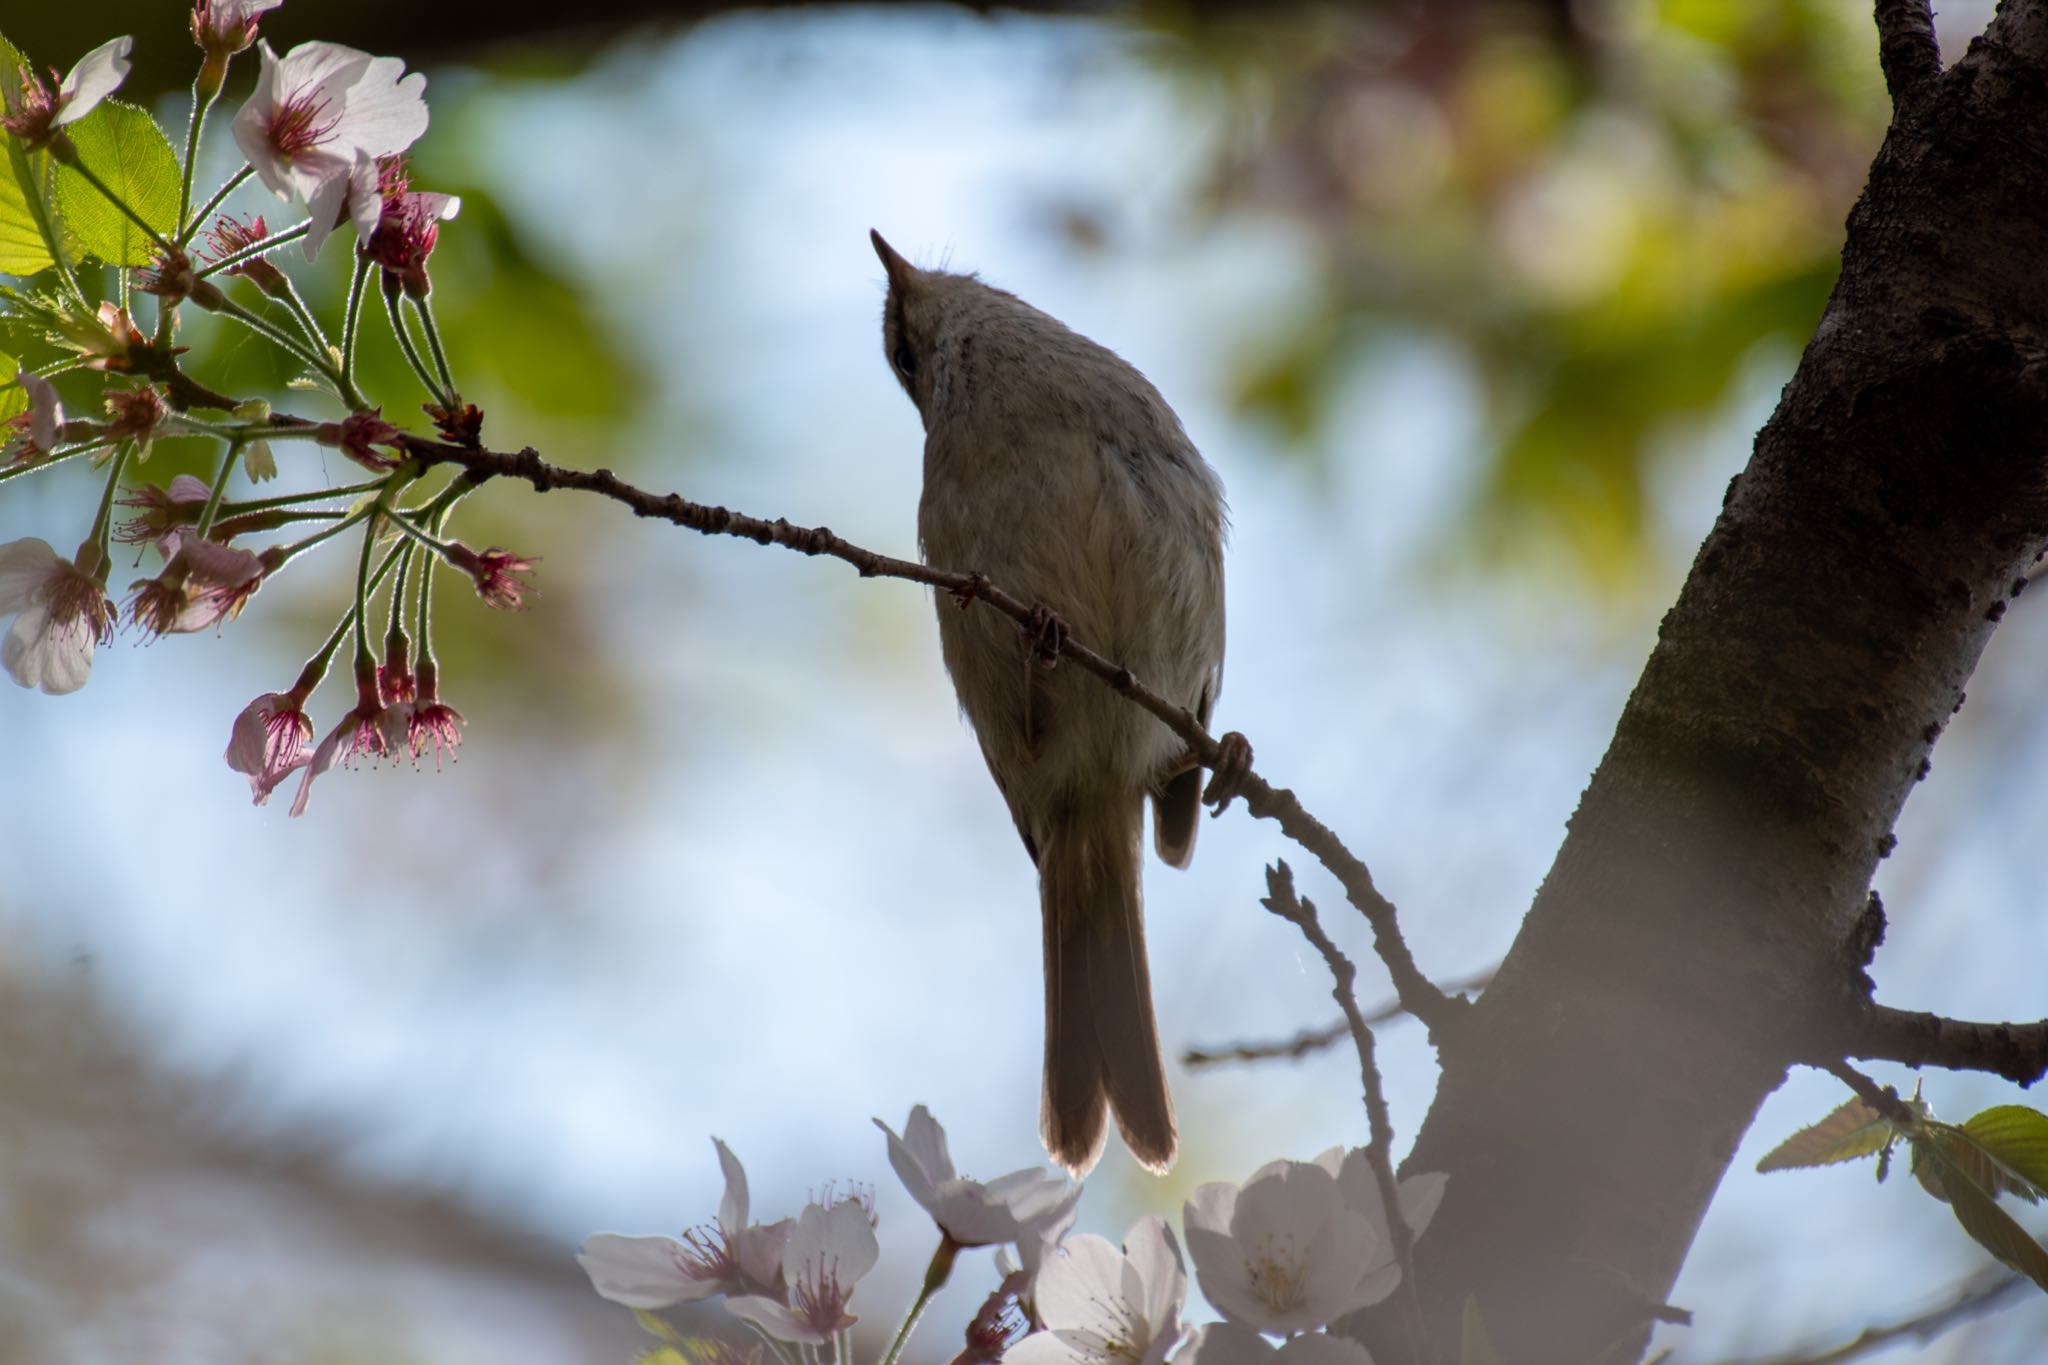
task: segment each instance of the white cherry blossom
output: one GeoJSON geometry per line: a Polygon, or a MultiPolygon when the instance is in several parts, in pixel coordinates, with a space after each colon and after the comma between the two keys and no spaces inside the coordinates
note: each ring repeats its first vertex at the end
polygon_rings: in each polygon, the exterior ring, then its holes
{"type": "Polygon", "coordinates": [[[880,1251],[865,1199],[848,1197],[828,1205],[813,1203],[803,1210],[783,1252],[781,1266],[787,1297],[745,1296],[727,1299],[728,1310],[781,1341],[820,1346],[859,1320],[848,1308],[859,1280],[875,1265],[880,1251]]]}
{"type": "Polygon", "coordinates": [[[782,1255],[793,1226],[788,1219],[769,1225],[749,1224],[749,1193],[743,1166],[726,1145],[713,1138],[726,1182],[716,1224],[675,1237],[598,1233],[588,1239],[577,1256],[600,1296],[633,1308],[653,1309],[721,1294],[782,1293],[782,1255]]]}
{"type": "Polygon", "coordinates": [[[880,1119],[873,1120],[887,1137],[890,1162],[914,1200],[929,1213],[945,1235],[960,1247],[1015,1243],[1029,1270],[1041,1259],[1046,1233],[1054,1240],[1071,1222],[1082,1187],[1034,1168],[1021,1169],[984,1183],[959,1175],[950,1156],[945,1132],[923,1104],[913,1107],[901,1138],[880,1119]]]}
{"type": "Polygon", "coordinates": [[[354,218],[360,231],[373,230],[382,205],[364,185],[359,166],[404,151],[425,131],[429,116],[423,97],[426,79],[421,73],[405,74],[401,59],[375,56],[343,45],[318,41],[299,44],[280,59],[265,41],[259,45],[262,66],[256,89],[234,118],[234,138],[264,184],[282,200],[302,199],[312,219],[304,247],[311,260],[345,213],[354,218]]]}
{"type": "Polygon", "coordinates": [[[1132,1226],[1121,1251],[1103,1238],[1088,1233],[1070,1237],[1045,1262],[1033,1283],[1032,1300],[1043,1329],[1022,1339],[1003,1354],[1004,1365],[1161,1365],[1184,1335],[1180,1315],[1187,1288],[1186,1273],[1172,1233],[1162,1218],[1147,1216],[1132,1226]]]}

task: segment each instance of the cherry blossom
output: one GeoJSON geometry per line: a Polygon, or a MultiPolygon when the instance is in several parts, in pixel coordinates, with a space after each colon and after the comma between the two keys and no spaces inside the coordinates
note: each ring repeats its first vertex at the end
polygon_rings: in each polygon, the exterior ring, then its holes
{"type": "Polygon", "coordinates": [[[782,1274],[787,1287],[786,1300],[757,1295],[729,1298],[726,1306],[730,1311],[781,1341],[820,1346],[859,1320],[848,1308],[859,1280],[874,1266],[880,1253],[866,1201],[856,1197],[808,1205],[798,1218],[782,1255],[782,1274]]]}
{"type": "Polygon", "coordinates": [[[346,766],[365,754],[382,759],[408,737],[409,716],[405,707],[387,707],[378,694],[374,663],[357,672],[357,704],[321,741],[306,764],[290,813],[293,817],[304,815],[313,781],[331,769],[338,760],[346,766]]]}
{"type": "Polygon", "coordinates": [[[190,21],[195,42],[211,56],[224,58],[244,50],[254,41],[262,15],[280,6],[285,0],[197,0],[190,21]]]}
{"type": "Polygon", "coordinates": [[[0,116],[0,127],[20,138],[30,151],[48,145],[62,128],[82,119],[123,83],[131,68],[132,37],[124,36],[107,42],[79,59],[54,92],[26,67],[20,68],[16,82],[0,78],[0,96],[4,96],[6,113],[0,116]]]}
{"type": "Polygon", "coordinates": [[[40,375],[24,369],[16,376],[29,400],[29,408],[0,425],[11,432],[1,449],[12,451],[11,462],[30,463],[47,456],[59,442],[65,417],[55,386],[40,375]]]}
{"type": "Polygon", "coordinates": [[[333,43],[315,41],[298,45],[280,60],[266,41],[259,46],[262,66],[255,91],[234,118],[234,138],[262,181],[282,200],[300,199],[307,205],[312,222],[305,240],[306,258],[314,259],[325,240],[345,215],[353,220],[360,237],[373,232],[382,203],[358,192],[356,170],[360,159],[393,156],[412,144],[428,127],[424,74],[403,75],[404,62],[333,43]]]}
{"type": "Polygon", "coordinates": [[[577,1257],[600,1296],[634,1309],[654,1309],[726,1294],[757,1294],[778,1299],[784,1294],[783,1257],[795,1225],[787,1218],[771,1225],[749,1224],[749,1189],[741,1162],[721,1140],[713,1139],[726,1182],[716,1223],[675,1237],[600,1233],[588,1238],[577,1257]]]}
{"type": "Polygon", "coordinates": [[[959,1176],[950,1156],[944,1131],[923,1104],[913,1107],[901,1138],[878,1118],[874,1121],[887,1137],[890,1161],[909,1193],[931,1215],[945,1236],[961,1247],[1016,1243],[1032,1269],[1042,1250],[1039,1230],[1070,1225],[1082,1187],[1033,1168],[1022,1169],[985,1183],[959,1176]]]}
{"type": "Polygon", "coordinates": [[[432,291],[425,264],[437,242],[440,222],[455,218],[462,204],[458,196],[409,190],[403,164],[394,160],[382,168],[379,180],[380,210],[376,225],[362,245],[362,254],[385,270],[387,285],[394,282],[412,298],[424,298],[432,291]]]}
{"type": "MultiPolygon", "coordinates": [[[[1353,1167],[1338,1148],[1312,1162],[1276,1161],[1258,1170],[1241,1188],[1223,1181],[1202,1185],[1184,1208],[1184,1228],[1202,1288],[1212,1304],[1232,1320],[1260,1331],[1284,1335],[1318,1328],[1344,1314],[1384,1299],[1399,1282],[1383,1211],[1375,1194],[1369,1201],[1370,1171],[1361,1150],[1353,1167]]],[[[1403,1182],[1401,1193],[1411,1230],[1419,1234],[1440,1199],[1446,1177],[1431,1174],[1403,1182]]]]}
{"type": "Polygon", "coordinates": [[[1160,1365],[1184,1336],[1180,1314],[1188,1282],[1177,1244],[1164,1220],[1150,1215],[1133,1224],[1121,1251],[1102,1237],[1086,1234],[1069,1237],[1039,1271],[1032,1289],[1033,1304],[1044,1329],[1022,1339],[1001,1357],[1005,1365],[1160,1365]]]}
{"type": "Polygon", "coordinates": [[[256,698],[236,717],[225,756],[229,767],[248,776],[254,805],[264,805],[283,779],[307,763],[307,746],[313,735],[313,724],[303,711],[304,698],[296,691],[284,693],[266,693],[256,698]]]}
{"type": "Polygon", "coordinates": [[[461,714],[438,698],[437,667],[431,657],[422,657],[415,678],[416,696],[409,719],[409,743],[415,762],[430,744],[434,752],[436,772],[440,770],[444,750],[452,758],[461,741],[460,726],[465,723],[461,714]]]}
{"type": "Polygon", "coordinates": [[[204,481],[190,474],[180,474],[173,477],[168,487],[146,484],[132,487],[127,496],[117,500],[117,505],[136,509],[138,514],[117,525],[113,533],[114,541],[126,544],[158,544],[167,562],[176,551],[175,542],[165,548],[164,542],[183,528],[194,524],[211,498],[211,490],[204,481]]]}
{"type": "Polygon", "coordinates": [[[95,647],[110,638],[116,613],[98,581],[76,562],[59,557],[46,541],[32,537],[0,544],[0,617],[16,617],[0,645],[0,664],[17,684],[57,696],[76,691],[88,681],[95,647]]]}
{"type": "Polygon", "coordinates": [[[478,552],[458,541],[447,546],[446,557],[450,565],[468,574],[487,605],[500,610],[519,610],[524,608],[524,593],[532,585],[519,576],[530,572],[537,561],[523,558],[497,547],[478,552]]]}

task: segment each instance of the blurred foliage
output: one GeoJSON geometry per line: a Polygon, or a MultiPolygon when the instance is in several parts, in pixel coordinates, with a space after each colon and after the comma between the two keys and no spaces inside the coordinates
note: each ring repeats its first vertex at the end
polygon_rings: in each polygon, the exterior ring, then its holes
{"type": "Polygon", "coordinates": [[[1522,5],[1331,8],[1180,26],[1173,70],[1205,82],[1221,76],[1229,118],[1203,212],[1281,214],[1304,230],[1318,286],[1315,301],[1279,344],[1249,359],[1238,402],[1312,450],[1363,356],[1391,330],[1422,331],[1460,346],[1484,381],[1492,443],[1473,527],[1482,546],[1501,551],[1533,534],[1563,542],[1598,585],[1624,586],[1647,554],[1645,470],[1666,436],[1723,408],[1749,357],[1765,344],[1798,345],[1818,319],[1836,270],[1843,220],[1887,117],[1868,6],[1819,0],[1617,0],[1558,11],[1522,5]]]}

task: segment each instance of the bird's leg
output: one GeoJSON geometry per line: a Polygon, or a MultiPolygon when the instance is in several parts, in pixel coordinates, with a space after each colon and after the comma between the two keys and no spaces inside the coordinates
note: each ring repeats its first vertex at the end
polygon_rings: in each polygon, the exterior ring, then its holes
{"type": "Polygon", "coordinates": [[[1203,802],[1214,806],[1213,815],[1220,815],[1238,795],[1238,788],[1252,768],[1253,752],[1250,743],[1240,732],[1231,731],[1224,734],[1218,741],[1219,753],[1211,780],[1201,796],[1203,802]]]}
{"type": "Polygon", "coordinates": [[[1068,626],[1057,614],[1041,603],[1030,608],[1029,621],[1020,628],[1029,644],[1029,661],[1044,669],[1051,669],[1056,665],[1070,634],[1068,626]]]}

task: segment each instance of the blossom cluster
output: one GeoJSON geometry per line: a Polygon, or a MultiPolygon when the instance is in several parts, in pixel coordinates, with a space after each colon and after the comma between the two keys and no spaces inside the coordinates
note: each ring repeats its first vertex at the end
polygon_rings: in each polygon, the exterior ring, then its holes
{"type": "Polygon", "coordinates": [[[40,237],[9,248],[24,287],[0,286],[0,340],[56,356],[32,365],[0,352],[0,483],[61,466],[98,471],[98,508],[70,556],[41,536],[0,543],[0,664],[15,683],[58,695],[78,690],[121,621],[146,640],[225,628],[265,585],[315,547],[348,532],[361,541],[353,595],[335,628],[289,688],[261,693],[233,721],[226,757],[261,805],[288,776],[300,779],[292,813],[304,811],[313,779],[342,763],[431,754],[437,767],[460,744],[462,716],[444,701],[429,635],[430,588],[437,567],[462,574],[489,607],[521,608],[535,561],[496,547],[478,550],[446,533],[473,481],[438,476],[435,449],[477,445],[483,414],[462,400],[433,317],[430,259],[459,199],[415,189],[404,157],[429,126],[424,77],[396,59],[316,40],[276,53],[258,30],[283,0],[193,0],[189,25],[201,58],[183,161],[141,110],[112,100],[130,73],[133,39],[118,37],[87,54],[53,85],[29,67],[0,63],[0,131],[14,146],[0,162],[0,189],[26,201],[40,237]],[[340,410],[332,415],[275,412],[266,399],[223,395],[186,369],[176,338],[188,302],[282,351],[302,370],[297,388],[324,394],[340,410]],[[363,392],[354,372],[360,312],[374,293],[425,394],[431,433],[406,431],[363,392]],[[244,164],[208,197],[194,192],[207,118],[237,55],[254,47],[259,70],[230,127],[244,164]],[[304,302],[277,254],[295,240],[309,262],[344,229],[354,236],[354,276],[337,332],[304,302]],[[237,487],[279,477],[278,448],[334,448],[372,477],[263,497],[237,487]],[[143,476],[154,447],[172,436],[210,438],[221,452],[214,478],[143,476]],[[349,646],[356,702],[316,745],[307,705],[349,646]],[[306,215],[287,228],[217,211],[247,181],[306,215]],[[110,585],[116,542],[155,552],[162,568],[119,591],[110,585]],[[107,229],[58,208],[53,187],[61,179],[111,204],[107,229]],[[127,273],[122,288],[95,302],[108,272],[84,267],[95,262],[127,273]],[[385,627],[373,643],[370,615],[380,594],[388,602],[385,627]]]}
{"type": "MultiPolygon", "coordinates": [[[[958,1250],[995,1245],[1001,1281],[971,1323],[954,1365],[1259,1365],[1372,1365],[1365,1347],[1323,1329],[1339,1318],[1387,1299],[1401,1282],[1386,1211],[1365,1150],[1333,1148],[1312,1160],[1269,1162],[1241,1185],[1218,1181],[1200,1186],[1182,1208],[1187,1256],[1164,1218],[1142,1216],[1117,1245],[1098,1235],[1072,1233],[1082,1186],[1032,1168],[981,1183],[956,1172],[943,1129],[920,1104],[899,1135],[880,1121],[890,1161],[908,1192],[937,1225],[941,1243],[919,1296],[881,1363],[894,1365],[924,1305],[949,1276],[958,1250]],[[1194,1328],[1183,1321],[1190,1258],[1201,1290],[1223,1319],[1194,1328]]],[[[701,1365],[789,1357],[788,1349],[834,1345],[836,1365],[849,1365],[847,1331],[859,1320],[850,1307],[855,1287],[880,1259],[872,1201],[859,1194],[824,1195],[791,1220],[751,1223],[746,1176],[729,1147],[714,1138],[726,1185],[716,1222],[677,1236],[596,1233],[578,1256],[599,1295],[640,1312],[642,1323],[671,1342],[678,1359],[701,1365]],[[711,1338],[687,1340],[646,1311],[715,1298],[760,1338],[749,1347],[711,1338]]],[[[1447,1176],[1427,1173],[1398,1183],[1398,1215],[1414,1237],[1425,1232],[1445,1191],[1447,1176]]]]}

